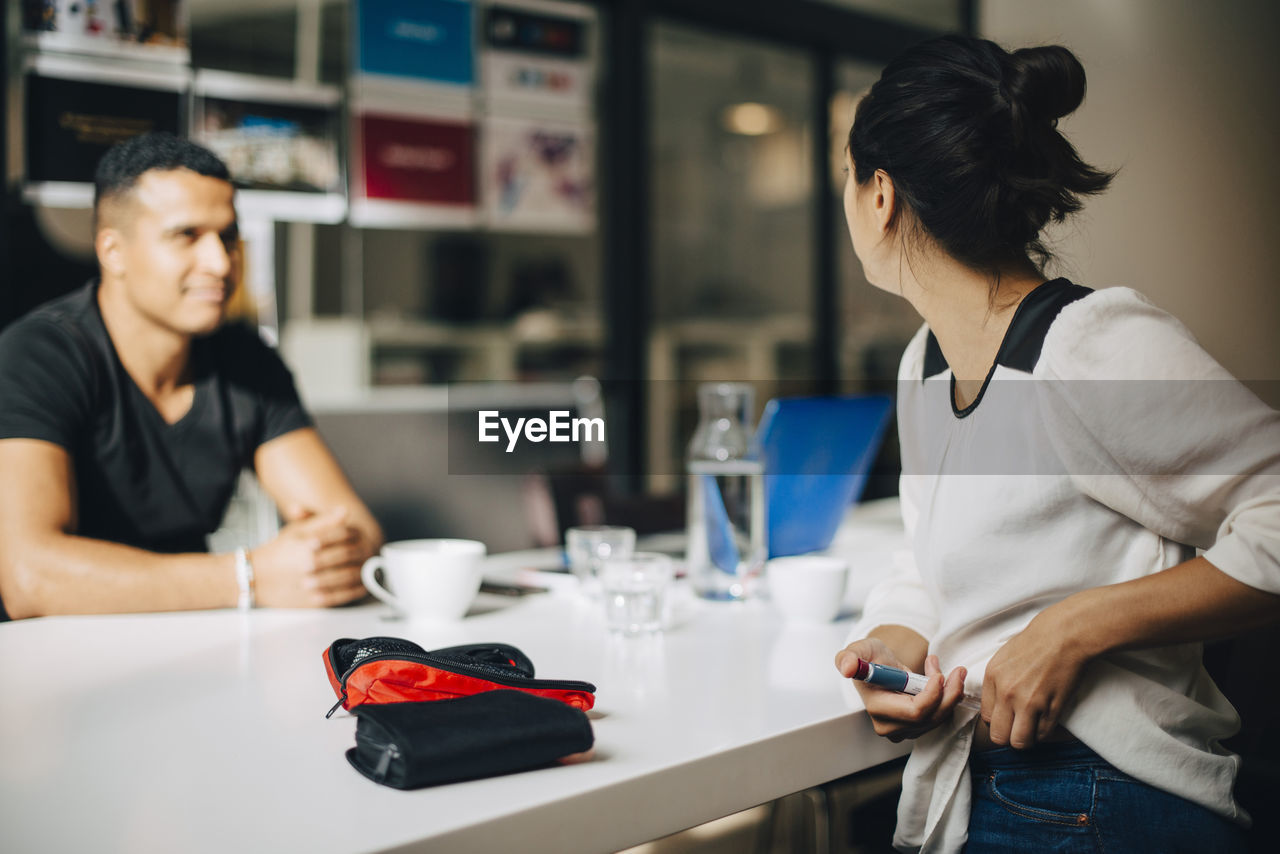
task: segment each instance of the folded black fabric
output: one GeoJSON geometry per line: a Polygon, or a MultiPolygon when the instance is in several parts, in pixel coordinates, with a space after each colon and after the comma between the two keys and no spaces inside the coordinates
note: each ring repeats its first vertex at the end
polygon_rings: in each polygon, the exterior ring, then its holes
{"type": "Polygon", "coordinates": [[[372,781],[402,790],[484,777],[534,768],[591,748],[594,738],[587,714],[562,702],[512,690],[495,690],[455,699],[357,706],[352,712],[357,716],[356,746],[345,753],[351,765],[372,781]]]}

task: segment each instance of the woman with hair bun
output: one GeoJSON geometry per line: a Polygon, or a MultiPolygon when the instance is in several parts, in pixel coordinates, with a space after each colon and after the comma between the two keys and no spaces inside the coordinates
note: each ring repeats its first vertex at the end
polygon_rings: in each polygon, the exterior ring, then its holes
{"type": "Polygon", "coordinates": [[[1240,718],[1203,669],[1201,642],[1258,627],[1280,617],[1280,417],[1221,369],[1179,322],[1127,287],[1094,290],[1044,273],[1043,227],[1080,210],[1082,197],[1104,191],[1113,175],[1086,164],[1056,126],[1085,98],[1085,71],[1071,51],[1055,45],[1008,52],[990,41],[950,35],[917,46],[890,63],[859,105],[849,136],[845,207],[852,244],[870,283],[907,299],[926,321],[900,362],[898,408],[903,464],[900,501],[912,551],[871,595],[836,664],[846,678],[858,673],[859,659],[924,673],[928,684],[915,696],[848,679],[881,736],[916,740],[904,773],[895,846],[906,851],[1241,851],[1249,819],[1231,794],[1240,759],[1218,745],[1237,730],[1240,718]],[[961,700],[980,694],[980,711],[961,700]]]}

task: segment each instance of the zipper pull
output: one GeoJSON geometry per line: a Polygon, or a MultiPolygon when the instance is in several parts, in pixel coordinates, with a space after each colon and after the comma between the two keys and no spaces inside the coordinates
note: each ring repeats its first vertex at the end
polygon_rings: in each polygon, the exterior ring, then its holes
{"type": "Polygon", "coordinates": [[[342,695],[326,714],[325,719],[330,719],[336,710],[346,702],[347,698],[345,691],[342,695]]]}
{"type": "Polygon", "coordinates": [[[400,758],[400,753],[396,744],[392,743],[385,746],[374,772],[375,779],[380,783],[385,781],[392,758],[400,758]]]}

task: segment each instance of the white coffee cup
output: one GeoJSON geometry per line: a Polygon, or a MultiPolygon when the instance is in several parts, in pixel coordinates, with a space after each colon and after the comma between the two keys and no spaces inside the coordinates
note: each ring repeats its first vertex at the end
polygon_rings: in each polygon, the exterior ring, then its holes
{"type": "Polygon", "coordinates": [[[435,620],[457,620],[463,617],[478,591],[481,581],[482,560],[486,553],[486,546],[479,541],[454,539],[422,539],[400,541],[384,544],[380,554],[369,558],[362,567],[362,581],[369,592],[408,617],[435,620]],[[385,580],[385,587],[376,580],[380,570],[385,580]]]}
{"type": "Polygon", "coordinates": [[[848,576],[848,564],[840,558],[822,555],[797,555],[772,559],[766,565],[766,578],[771,601],[786,619],[793,622],[824,623],[833,620],[840,611],[848,576]]]}

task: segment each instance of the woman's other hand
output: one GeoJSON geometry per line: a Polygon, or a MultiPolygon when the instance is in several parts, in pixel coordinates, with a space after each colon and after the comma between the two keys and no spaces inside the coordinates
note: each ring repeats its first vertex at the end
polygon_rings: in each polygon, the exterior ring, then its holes
{"type": "Polygon", "coordinates": [[[1074,629],[1082,623],[1071,616],[1067,601],[1041,611],[1022,632],[1013,637],[1000,648],[987,665],[982,691],[981,717],[990,725],[990,740],[995,745],[1026,749],[1047,738],[1056,728],[1066,705],[1073,695],[1084,666],[1090,658],[1090,653],[1076,641],[1074,629]]]}
{"type": "MultiPolygon", "coordinates": [[[[944,680],[936,654],[924,658],[924,674],[929,678],[925,689],[916,695],[902,694],[857,680],[853,682],[864,703],[876,733],[896,743],[906,738],[917,738],[948,720],[964,695],[965,667],[956,667],[944,680]]],[[[901,669],[911,669],[902,663],[887,644],[875,637],[868,637],[850,644],[836,655],[835,664],[843,676],[850,679],[857,668],[857,658],[901,669]]]]}

